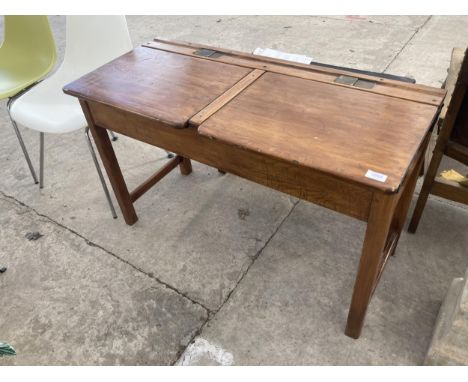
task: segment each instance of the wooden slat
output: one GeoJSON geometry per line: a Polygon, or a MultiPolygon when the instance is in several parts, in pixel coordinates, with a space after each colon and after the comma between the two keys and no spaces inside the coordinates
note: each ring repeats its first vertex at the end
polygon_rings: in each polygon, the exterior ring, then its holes
{"type": "Polygon", "coordinates": [[[430,193],[434,195],[438,196],[460,203],[464,204],[468,204],[468,188],[461,185],[456,182],[452,182],[442,178],[438,177],[434,180],[430,193]]]}
{"type": "Polygon", "coordinates": [[[145,193],[153,186],[168,174],[182,162],[183,158],[177,155],[177,156],[169,161],[160,169],[145,181],[141,184],[133,191],[130,194],[131,201],[134,202],[138,199],[145,193]]]}
{"type": "Polygon", "coordinates": [[[443,94],[440,89],[420,84],[415,84],[366,74],[349,71],[339,68],[332,68],[324,66],[312,64],[307,64],[259,55],[218,47],[208,46],[203,44],[174,40],[168,40],[157,38],[146,44],[158,43],[175,46],[192,48],[190,50],[202,48],[214,50],[222,53],[226,55],[236,56],[240,58],[245,58],[249,60],[256,60],[264,63],[267,62],[285,66],[298,68],[319,73],[338,75],[347,75],[366,80],[374,81],[377,79],[382,83],[390,86],[391,85],[400,88],[407,88],[420,90],[429,94],[439,95],[443,94]]]}
{"type": "Polygon", "coordinates": [[[447,92],[442,109],[440,115],[441,120],[444,119],[449,105],[451,101],[452,94],[454,90],[458,74],[460,70],[461,66],[465,53],[465,49],[459,48],[454,48],[452,51],[452,55],[447,77],[445,81],[445,88],[447,92]]]}
{"type": "Polygon", "coordinates": [[[442,102],[443,98],[445,94],[445,90],[435,88],[422,85],[417,85],[341,70],[312,65],[307,65],[296,63],[243,53],[231,51],[225,49],[209,47],[203,45],[177,42],[175,43],[162,40],[156,40],[142,45],[145,47],[197,57],[194,53],[196,48],[210,48],[225,53],[224,55],[213,57],[203,57],[204,59],[212,61],[227,63],[239,66],[258,69],[327,83],[337,86],[351,88],[357,91],[367,92],[385,95],[392,97],[439,106],[442,102]],[[334,82],[338,75],[347,75],[366,80],[375,82],[375,86],[371,89],[359,88],[334,82]]]}
{"type": "Polygon", "coordinates": [[[458,143],[449,141],[446,147],[445,151],[445,155],[446,155],[466,165],[468,165],[468,148],[458,143]]]}
{"type": "Polygon", "coordinates": [[[198,126],[202,123],[213,114],[215,113],[251,84],[257,79],[265,72],[263,70],[255,69],[253,71],[243,78],[232,87],[199,112],[195,115],[189,120],[189,124],[194,126],[198,126]]]}

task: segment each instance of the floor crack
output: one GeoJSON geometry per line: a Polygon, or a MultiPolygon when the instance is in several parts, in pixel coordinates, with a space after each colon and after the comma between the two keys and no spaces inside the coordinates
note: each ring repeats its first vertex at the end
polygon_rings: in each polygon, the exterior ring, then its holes
{"type": "Polygon", "coordinates": [[[213,313],[214,315],[219,312],[229,299],[232,294],[248,272],[251,267],[255,262],[279,230],[283,224],[291,214],[300,201],[301,200],[297,200],[283,219],[281,221],[270,236],[265,242],[264,244],[257,252],[252,258],[249,264],[235,285],[228,294],[222,303],[213,313]]]}
{"type": "Polygon", "coordinates": [[[30,206],[10,195],[5,194],[4,192],[0,190],[0,194],[5,198],[10,200],[24,207],[33,212],[38,216],[46,219],[57,226],[79,237],[89,245],[98,248],[122,262],[128,265],[138,271],[153,279],[160,284],[173,291],[192,302],[192,303],[201,307],[207,312],[207,318],[202,324],[194,333],[187,345],[179,350],[172,365],[175,365],[185,351],[201,333],[206,325],[210,322],[229,300],[235,290],[244,278],[252,266],[279,230],[298,204],[299,204],[300,200],[293,201],[293,205],[284,218],[280,222],[269,237],[262,246],[251,259],[249,264],[235,285],[228,294],[220,306],[216,310],[212,310],[180,291],[176,288],[154,276],[155,275],[140,268],[134,265],[98,244],[91,241],[76,231],[71,228],[66,226],[50,217],[39,212],[34,208],[30,206]]]}
{"type": "Polygon", "coordinates": [[[390,66],[400,55],[406,48],[420,30],[425,27],[428,22],[432,19],[432,15],[430,15],[425,21],[423,24],[416,28],[412,35],[410,37],[403,46],[390,61],[386,66],[382,72],[385,73],[390,66]]]}
{"type": "Polygon", "coordinates": [[[70,232],[84,240],[86,244],[100,249],[101,250],[133,268],[134,269],[144,274],[154,280],[160,284],[173,291],[192,302],[192,303],[201,307],[207,312],[208,316],[212,311],[201,303],[195,300],[186,294],[169,284],[161,280],[152,273],[151,272],[147,272],[124,259],[120,257],[116,254],[96,243],[91,241],[76,231],[70,228],[55,220],[50,217],[39,212],[34,208],[24,203],[12,196],[6,194],[0,190],[0,194],[5,198],[12,200],[22,206],[27,208],[35,213],[36,215],[46,219],[56,225],[70,232]]]}
{"type": "Polygon", "coordinates": [[[180,351],[172,365],[175,365],[188,347],[192,344],[197,337],[202,333],[203,329],[216,315],[225,305],[229,300],[231,296],[238,286],[242,281],[252,266],[285,222],[292,213],[296,206],[299,204],[300,200],[295,200],[291,208],[284,218],[281,221],[270,236],[263,245],[252,258],[249,264],[235,285],[228,294],[220,306],[214,311],[209,311],[209,315],[207,319],[201,326],[194,334],[190,340],[185,348],[180,351]]]}

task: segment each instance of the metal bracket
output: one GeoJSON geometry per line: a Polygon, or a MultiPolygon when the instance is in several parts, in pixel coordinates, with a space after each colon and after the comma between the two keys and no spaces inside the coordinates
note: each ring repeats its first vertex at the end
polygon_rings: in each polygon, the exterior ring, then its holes
{"type": "Polygon", "coordinates": [[[343,75],[341,75],[336,78],[334,82],[351,86],[368,89],[372,89],[375,85],[375,82],[361,79],[355,77],[343,75]]]}
{"type": "Polygon", "coordinates": [[[192,54],[204,57],[216,58],[222,56],[222,53],[218,51],[213,50],[209,49],[201,48],[197,50],[192,54]]]}
{"type": "Polygon", "coordinates": [[[358,78],[344,75],[341,75],[337,77],[334,82],[337,83],[353,86],[358,80],[358,78]]]}
{"type": "Polygon", "coordinates": [[[375,82],[366,80],[359,79],[359,80],[355,82],[353,86],[358,87],[360,88],[371,89],[375,86],[375,82]]]}

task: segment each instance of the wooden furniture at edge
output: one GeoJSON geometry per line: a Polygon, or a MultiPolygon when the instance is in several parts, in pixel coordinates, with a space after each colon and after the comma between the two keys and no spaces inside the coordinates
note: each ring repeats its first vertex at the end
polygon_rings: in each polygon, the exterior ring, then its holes
{"type": "Polygon", "coordinates": [[[389,256],[394,253],[404,222],[432,128],[446,92],[438,89],[312,65],[306,65],[188,43],[154,40],[65,86],[64,91],[79,98],[126,223],[132,225],[138,220],[133,203],[165,175],[178,166],[184,176],[191,172],[191,159],[367,222],[367,228],[351,301],[345,333],[352,338],[359,338],[368,305],[389,256]],[[128,191],[106,129],[113,131],[176,153],[176,157],[132,192],[128,191]],[[376,171],[379,181],[367,176],[368,170],[376,171]]]}
{"type": "Polygon", "coordinates": [[[468,188],[457,183],[436,176],[439,166],[444,155],[452,158],[468,166],[468,94],[467,90],[468,82],[468,49],[453,49],[451,68],[447,81],[448,86],[447,103],[441,114],[441,127],[427,172],[408,228],[409,232],[414,233],[417,228],[425,206],[430,193],[460,203],[468,204],[468,188]]]}

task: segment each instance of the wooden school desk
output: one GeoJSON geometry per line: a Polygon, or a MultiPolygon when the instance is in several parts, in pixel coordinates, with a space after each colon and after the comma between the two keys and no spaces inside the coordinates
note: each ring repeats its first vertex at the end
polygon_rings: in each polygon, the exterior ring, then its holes
{"type": "Polygon", "coordinates": [[[182,175],[191,173],[191,159],[367,222],[367,227],[347,322],[345,333],[354,338],[359,337],[368,305],[388,258],[395,250],[406,216],[432,128],[443,100],[443,90],[316,66],[300,64],[186,43],[154,40],[124,55],[64,87],[65,93],[78,97],[84,112],[126,223],[132,225],[138,220],[133,203],[173,169],[179,166],[182,175]],[[132,192],[128,190],[106,130],[107,129],[176,153],[176,157],[132,192]]]}

